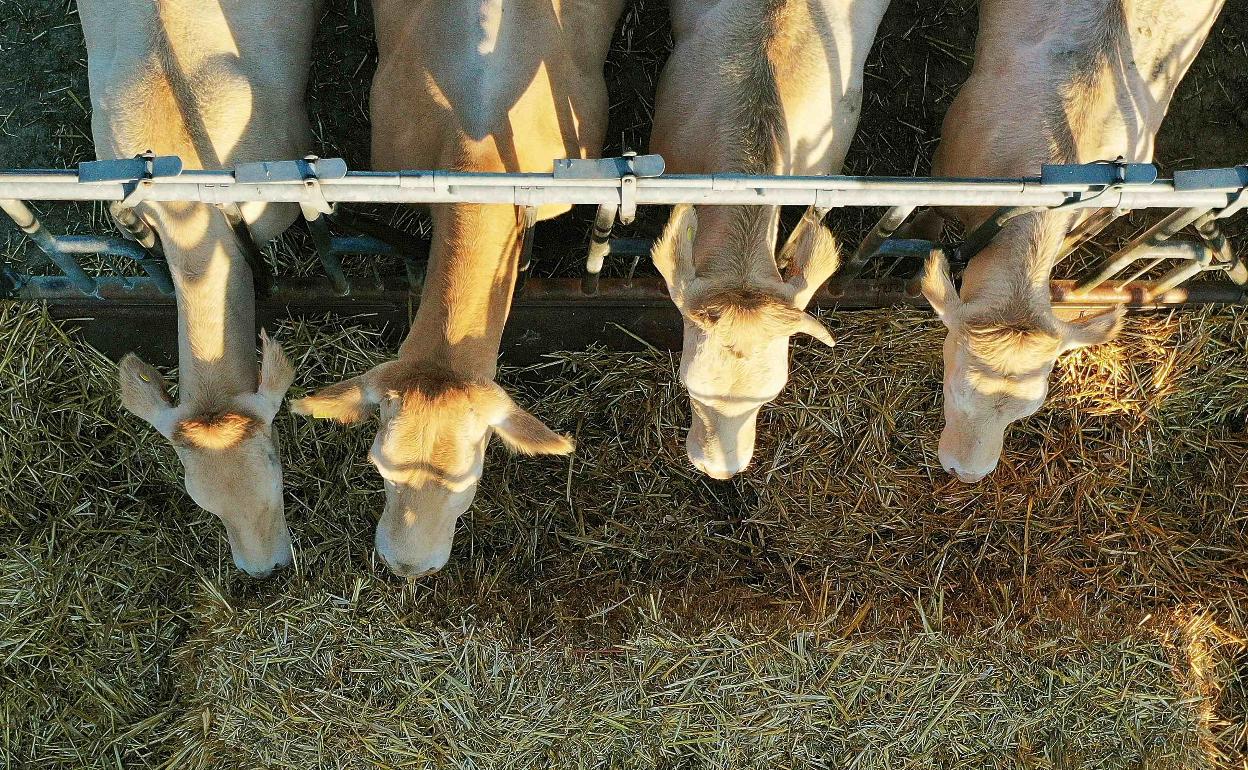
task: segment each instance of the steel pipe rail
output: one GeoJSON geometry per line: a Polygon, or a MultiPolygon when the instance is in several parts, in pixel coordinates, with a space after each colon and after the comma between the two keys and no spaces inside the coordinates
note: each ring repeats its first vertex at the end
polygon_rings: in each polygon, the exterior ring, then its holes
{"type": "MultiPolygon", "coordinates": [[[[1014,216],[1052,209],[1101,209],[1067,241],[1068,248],[1132,208],[1179,210],[1079,281],[1053,281],[1053,301],[1063,307],[1100,307],[1121,302],[1137,310],[1198,303],[1245,303],[1248,266],[1235,257],[1216,223],[1248,206],[1248,166],[1176,172],[1173,179],[1160,179],[1154,166],[1121,162],[1043,166],[1038,177],[1003,179],[949,179],[839,176],[665,175],[660,156],[556,160],[552,173],[487,173],[436,171],[350,172],[342,160],[314,158],[238,165],[230,170],[183,170],[180,158],[147,153],[136,158],[82,163],[77,170],[0,170],[0,208],[60,267],[65,276],[33,277],[0,263],[0,295],[99,310],[99,302],[129,307],[167,308],[172,298],[158,240],[132,212],[142,202],[190,201],[216,205],[229,215],[244,201],[299,204],[329,281],[305,283],[278,278],[273,296],[259,286],[259,300],[335,310],[378,312],[400,318],[421,278],[427,247],[376,223],[344,216],[340,223],[356,234],[335,237],[325,221],[339,203],[490,203],[520,206],[532,222],[540,204],[598,204],[585,273],[578,283],[523,278],[516,301],[531,310],[562,302],[586,318],[618,309],[637,327],[657,332],[655,306],[670,306],[656,282],[600,278],[604,260],[611,255],[638,257],[650,251],[648,242],[610,240],[614,221],[631,222],[638,205],[787,205],[808,207],[820,217],[833,207],[887,206],[887,214],[815,300],[815,306],[849,308],[923,303],[916,278],[859,279],[858,274],[871,259],[925,258],[935,250],[969,257],[1014,216]],[[114,216],[138,245],[84,236],[50,236],[23,202],[27,200],[109,200],[114,216]],[[960,246],[894,237],[906,220],[921,206],[966,206],[992,208],[996,212],[960,246]],[[381,283],[345,275],[338,255],[355,252],[401,254],[407,269],[406,281],[389,275],[381,283]],[[72,257],[79,253],[112,253],[135,258],[149,273],[149,279],[113,279],[86,275],[72,257]],[[1168,243],[1170,237],[1192,222],[1198,226],[1204,244],[1168,243]],[[1223,271],[1235,284],[1208,282],[1182,283],[1204,271],[1223,271]],[[1166,259],[1178,262],[1160,281],[1138,280],[1166,259]],[[1126,282],[1109,279],[1131,265],[1136,272],[1126,282]],[[154,303],[147,294],[164,290],[164,299],[154,303]]],[[[237,238],[249,249],[254,273],[261,274],[264,260],[235,212],[237,238]]]]}
{"type": "MultiPolygon", "coordinates": [[[[341,176],[298,175],[283,166],[308,162],[288,161],[260,165],[280,171],[265,175],[243,165],[232,171],[185,170],[168,176],[84,180],[82,170],[0,171],[0,199],[125,201],[128,206],[144,201],[192,201],[225,204],[255,201],[296,203],[324,208],[336,203],[500,203],[528,207],[549,204],[639,205],[708,204],[813,206],[822,209],[850,206],[943,206],[1077,208],[1187,208],[1226,209],[1248,193],[1248,167],[1177,173],[1174,180],[1157,180],[1155,169],[1147,181],[1116,181],[1104,171],[1117,166],[1106,164],[1048,167],[1040,177],[1009,179],[935,179],[898,177],[702,175],[662,175],[660,158],[658,176],[595,176],[592,170],[575,177],[558,169],[551,174],[450,172],[444,171],[348,172],[338,160],[341,176]]],[[[562,165],[592,161],[559,161],[562,165]]]]}

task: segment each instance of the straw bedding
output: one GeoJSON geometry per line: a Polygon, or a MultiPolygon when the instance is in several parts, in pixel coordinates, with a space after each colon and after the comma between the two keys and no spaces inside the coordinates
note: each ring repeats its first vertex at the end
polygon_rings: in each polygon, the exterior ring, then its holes
{"type": "MultiPolygon", "coordinates": [[[[524,403],[580,440],[571,462],[515,458],[493,448],[487,476],[446,574],[410,584],[390,577],[370,554],[371,525],[383,499],[363,456],[370,432],[278,417],[287,460],[288,512],[297,540],[298,568],[262,583],[233,572],[219,525],[181,495],[172,454],[115,403],[111,365],[64,335],[36,309],[8,308],[0,374],[8,392],[1,471],[6,549],[0,598],[7,756],[67,766],[160,763],[189,767],[400,766],[645,766],[1231,767],[1242,761],[1248,529],[1241,504],[1248,452],[1243,425],[1245,312],[1136,318],[1121,342],[1065,358],[1056,377],[1053,405],[1017,431],[1000,474],[969,488],[947,482],[930,456],[938,420],[935,356],[902,353],[936,341],[935,323],[920,314],[883,312],[844,318],[836,353],[803,347],[782,404],[765,412],[761,466],[738,483],[710,483],[685,470],[678,426],[687,418],[668,354],[574,353],[505,377],[524,403]]],[[[281,330],[306,382],[322,382],[327,371],[358,371],[387,353],[376,332],[308,322],[281,330]]]]}
{"type": "MultiPolygon", "coordinates": [[[[929,313],[901,310],[827,316],[839,346],[796,345],[790,387],[762,416],[756,467],[729,484],[698,477],[683,458],[682,431],[689,416],[670,352],[572,351],[502,377],[519,402],[579,442],[572,459],[515,458],[493,445],[476,505],[462,523],[447,571],[412,583],[392,578],[371,554],[372,529],[384,495],[364,455],[372,432],[278,416],[297,566],[265,582],[233,570],[221,525],[182,494],[173,451],[118,404],[112,365],[35,307],[0,307],[0,757],[6,767],[418,767],[1243,768],[1248,765],[1248,311],[1222,309],[1133,317],[1119,341],[1061,359],[1048,407],[1011,431],[1001,469],[975,486],[952,483],[936,463],[941,329],[929,313]]],[[[869,99],[850,168],[857,173],[922,173],[942,111],[969,63],[972,4],[895,2],[868,71],[869,99]]],[[[29,64],[20,82],[0,77],[0,165],[67,165],[87,155],[85,93],[73,16],[59,3],[0,1],[0,56],[29,64]]],[[[1190,166],[1242,161],[1248,131],[1232,124],[1248,65],[1240,36],[1248,10],[1232,7],[1197,65],[1161,141],[1162,162],[1190,166]]],[[[324,151],[363,165],[363,74],[371,65],[364,8],[329,2],[311,100],[324,151]]],[[[612,142],[639,147],[666,38],[660,5],[636,2],[627,13],[608,68],[613,87],[612,142]]],[[[286,322],[276,333],[300,371],[292,396],[383,360],[392,350],[377,329],[317,318],[286,322]]],[[[585,232],[581,220],[546,231],[546,269],[568,269],[585,232]]],[[[104,228],[92,207],[47,207],[76,229],[104,228]]],[[[852,236],[871,216],[843,211],[838,225],[852,236]]],[[[278,258],[307,270],[295,239],[278,258]]],[[[5,256],[30,253],[9,235],[5,256]]]]}

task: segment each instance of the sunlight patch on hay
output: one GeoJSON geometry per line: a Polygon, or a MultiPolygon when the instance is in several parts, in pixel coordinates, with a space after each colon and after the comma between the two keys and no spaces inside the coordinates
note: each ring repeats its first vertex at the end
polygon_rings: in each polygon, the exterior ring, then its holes
{"type": "Polygon", "coordinates": [[[609,646],[517,641],[508,627],[491,624],[415,628],[395,623],[381,605],[387,598],[366,593],[351,603],[307,597],[280,610],[214,611],[203,633],[178,653],[191,662],[184,690],[193,697],[169,741],[184,746],[187,766],[209,766],[218,755],[243,765],[286,767],[462,766],[497,767],[664,767],[673,762],[736,768],[803,766],[878,768],[902,766],[978,767],[1007,766],[1201,767],[1199,702],[1174,689],[1170,667],[1156,643],[1133,639],[1095,643],[1072,637],[1027,638],[1001,631],[955,640],[933,633],[895,640],[847,640],[810,631],[779,633],[729,625],[686,636],[655,620],[629,638],[609,646]]]}
{"type": "MultiPolygon", "coordinates": [[[[980,485],[947,481],[932,455],[939,430],[939,325],[927,315],[907,311],[835,316],[839,347],[797,346],[791,383],[776,405],[763,409],[757,465],[732,484],[711,483],[689,468],[682,448],[689,412],[671,353],[572,352],[502,378],[520,403],[580,445],[572,458],[520,458],[492,445],[478,500],[459,528],[451,564],[436,578],[408,583],[391,578],[372,554],[372,531],[385,496],[366,454],[376,424],[345,427],[278,415],[298,567],[258,583],[232,569],[221,524],[185,498],[173,450],[117,403],[114,367],[31,307],[0,310],[0,390],[10,394],[0,418],[0,481],[7,548],[0,641],[8,690],[0,705],[12,726],[6,756],[69,768],[113,763],[217,766],[233,755],[306,765],[317,754],[366,765],[374,748],[392,759],[478,756],[479,765],[506,765],[496,743],[515,739],[520,758],[564,754],[572,761],[763,763],[787,744],[815,757],[903,757],[949,749],[946,766],[981,756],[972,736],[987,713],[1014,751],[1046,767],[1112,751],[1179,767],[1234,766],[1243,738],[1242,647],[1232,640],[1187,647],[1175,608],[1199,613],[1232,635],[1244,636],[1248,523],[1238,501],[1248,450],[1243,423],[1248,384],[1241,372],[1248,311],[1190,313],[1169,318],[1176,345],[1191,344],[1175,375],[1185,388],[1144,414],[1087,414],[1070,373],[1083,359],[1059,363],[1052,404],[1011,432],[1002,469],[980,485]],[[819,692],[804,674],[838,657],[869,695],[857,722],[815,697],[810,708],[768,709],[819,692]],[[1060,703],[1031,694],[1008,709],[982,689],[1001,672],[1033,669],[1090,693],[1060,703]],[[936,698],[907,718],[885,684],[900,675],[905,699],[936,698]],[[1061,736],[1041,731],[1031,712],[1067,708],[1061,736]],[[1116,664],[1138,676],[1124,691],[1116,664]],[[624,741],[635,725],[648,741],[624,741]]],[[[311,318],[277,330],[299,372],[292,398],[386,360],[394,344],[376,331],[311,318]]],[[[1158,358],[1127,355],[1125,382],[1148,382],[1158,358]]],[[[844,682],[824,686],[845,706],[844,682]]]]}

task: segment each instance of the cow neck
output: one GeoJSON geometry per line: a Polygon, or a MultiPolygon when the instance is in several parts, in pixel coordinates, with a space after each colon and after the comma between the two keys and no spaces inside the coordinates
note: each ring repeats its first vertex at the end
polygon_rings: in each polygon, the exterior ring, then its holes
{"type": "Polygon", "coordinates": [[[174,285],[178,312],[179,401],[196,411],[218,408],[235,395],[255,392],[259,378],[256,345],[254,285],[245,257],[224,217],[214,208],[200,204],[165,204],[158,214],[162,240],[174,285]]]}
{"type": "Polygon", "coordinates": [[[447,204],[432,207],[433,244],[421,300],[410,332],[399,351],[400,358],[471,378],[493,379],[497,365],[497,357],[514,290],[523,230],[520,211],[511,205],[447,204]]]}

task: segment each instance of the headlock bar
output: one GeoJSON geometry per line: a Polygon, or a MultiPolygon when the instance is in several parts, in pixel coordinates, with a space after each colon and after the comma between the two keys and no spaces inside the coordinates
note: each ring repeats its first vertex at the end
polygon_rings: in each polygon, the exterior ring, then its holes
{"type": "Polygon", "coordinates": [[[1040,184],[1058,187],[1068,185],[1076,188],[1150,185],[1157,181],[1159,174],[1155,166],[1145,163],[1126,163],[1120,160],[1079,164],[1043,164],[1041,170],[1040,184]]]}
{"type": "MultiPolygon", "coordinates": [[[[0,206],[67,277],[33,276],[0,263],[0,293],[10,297],[56,299],[63,292],[96,297],[109,279],[86,275],[74,259],[78,254],[112,254],[135,259],[151,277],[121,279],[131,285],[173,291],[159,245],[88,236],[53,236],[44,230],[24,200],[101,200],[123,208],[138,202],[189,201],[231,209],[248,201],[299,203],[329,282],[325,296],[363,296],[371,283],[363,278],[354,286],[342,269],[340,255],[350,253],[400,255],[404,261],[409,289],[419,287],[427,249],[372,223],[333,210],[337,203],[490,203],[519,205],[530,224],[541,205],[590,203],[599,207],[579,296],[597,295],[605,261],[614,256],[638,257],[649,249],[643,241],[623,249],[609,236],[615,221],[630,222],[638,206],[679,204],[799,206],[825,210],[853,206],[889,206],[889,213],[832,278],[827,295],[843,306],[918,300],[914,277],[897,277],[897,293],[863,288],[882,279],[857,277],[871,259],[889,260],[881,275],[889,281],[901,259],[914,264],[938,249],[967,259],[1011,217],[1033,211],[1082,208],[1096,210],[1067,238],[1066,253],[1129,210],[1151,208],[1175,212],[1063,290],[1059,301],[1087,303],[1126,301],[1137,307],[1171,305],[1181,284],[1202,271],[1220,272],[1231,281],[1193,283],[1190,296],[1213,301],[1244,301],[1248,266],[1233,250],[1217,223],[1248,206],[1248,166],[1176,172],[1172,180],[1161,179],[1153,165],[1120,161],[1043,166],[1039,176],[1007,179],[705,174],[666,174],[661,156],[627,154],[619,158],[555,160],[552,173],[492,173],[445,171],[352,172],[339,157],[246,163],[224,170],[184,170],[181,159],[147,152],[136,158],[82,163],[76,170],[0,170],[0,206]],[[903,235],[905,222],[922,206],[991,208],[997,213],[957,249],[903,235]],[[1163,261],[1176,265],[1159,279],[1146,280],[1163,261]],[[1200,241],[1172,239],[1188,226],[1196,230],[1200,241]],[[1112,276],[1129,268],[1133,274],[1111,292],[1112,276]],[[349,232],[335,235],[331,223],[349,232]]],[[[603,276],[601,298],[624,296],[603,276]]],[[[631,269],[623,286],[633,286],[631,269]]]]}

